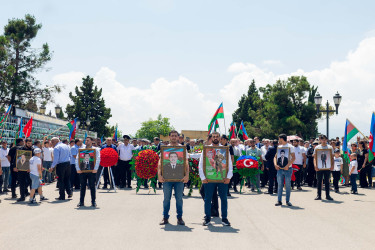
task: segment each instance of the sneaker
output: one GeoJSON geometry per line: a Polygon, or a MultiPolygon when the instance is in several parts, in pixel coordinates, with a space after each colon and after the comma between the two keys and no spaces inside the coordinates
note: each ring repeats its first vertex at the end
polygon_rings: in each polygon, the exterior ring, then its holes
{"type": "Polygon", "coordinates": [[[337,189],[336,188],[335,193],[339,193],[339,190],[337,189]]]}
{"type": "Polygon", "coordinates": [[[292,203],[288,201],[287,203],[286,201],[287,206],[292,206],[292,203]]]}
{"type": "Polygon", "coordinates": [[[228,219],[222,219],[222,224],[225,226],[231,226],[230,221],[229,223],[228,219]]]}
{"type": "Polygon", "coordinates": [[[178,218],[177,221],[178,226],[179,225],[183,225],[184,227],[185,223],[182,218],[178,218]]]}
{"type": "Polygon", "coordinates": [[[96,208],[97,206],[96,202],[92,202],[91,207],[92,207],[96,208]]]}
{"type": "Polygon", "coordinates": [[[132,186],[128,186],[127,188],[132,189],[132,186]]]}
{"type": "Polygon", "coordinates": [[[207,226],[211,224],[210,220],[206,218],[205,219],[203,223],[203,226],[207,226]]]}
{"type": "Polygon", "coordinates": [[[43,196],[43,197],[40,198],[40,201],[47,201],[49,199],[47,198],[43,196]]]}
{"type": "Polygon", "coordinates": [[[163,218],[161,222],[160,221],[159,225],[164,225],[169,224],[169,222],[167,218],[163,218]]]}
{"type": "Polygon", "coordinates": [[[72,193],[68,195],[68,198],[72,198],[73,197],[73,193],[72,193]]]}
{"type": "Polygon", "coordinates": [[[21,202],[26,200],[24,199],[26,198],[22,197],[18,199],[17,198],[17,202],[21,202]]]}
{"type": "Polygon", "coordinates": [[[302,188],[301,187],[297,187],[298,190],[302,190],[302,188]]]}
{"type": "Polygon", "coordinates": [[[37,202],[36,201],[34,197],[33,199],[31,199],[29,200],[29,204],[33,204],[37,202]]]}
{"type": "Polygon", "coordinates": [[[317,200],[321,200],[321,196],[318,196],[314,199],[317,200]]]}
{"type": "Polygon", "coordinates": [[[59,197],[57,198],[54,199],[56,200],[65,200],[65,198],[59,197]]]}
{"type": "Polygon", "coordinates": [[[12,199],[16,199],[17,197],[17,195],[12,195],[12,199]]]}
{"type": "Polygon", "coordinates": [[[84,203],[83,202],[79,202],[77,205],[77,207],[83,207],[84,205],[84,203]]]}
{"type": "Polygon", "coordinates": [[[229,197],[231,197],[231,194],[229,193],[226,195],[229,197]]]}
{"type": "Polygon", "coordinates": [[[277,206],[281,206],[283,204],[281,203],[283,202],[279,201],[274,205],[277,206]]]}

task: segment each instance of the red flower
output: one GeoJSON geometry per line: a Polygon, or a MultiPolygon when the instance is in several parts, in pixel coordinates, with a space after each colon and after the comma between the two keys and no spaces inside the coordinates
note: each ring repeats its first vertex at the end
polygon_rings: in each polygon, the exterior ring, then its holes
{"type": "Polygon", "coordinates": [[[100,151],[100,165],[104,167],[110,167],[116,165],[116,164],[118,161],[118,154],[115,149],[109,148],[105,148],[100,151]]]}
{"type": "Polygon", "coordinates": [[[140,152],[139,153],[135,160],[135,168],[137,176],[144,179],[149,179],[154,177],[157,173],[159,158],[158,154],[152,150],[144,150],[140,152]]]}

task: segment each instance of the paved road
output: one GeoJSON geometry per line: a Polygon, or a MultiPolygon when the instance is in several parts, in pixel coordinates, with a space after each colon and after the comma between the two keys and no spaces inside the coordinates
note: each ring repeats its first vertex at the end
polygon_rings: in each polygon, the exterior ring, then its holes
{"type": "MultiPolygon", "coordinates": [[[[58,195],[54,184],[45,187],[45,194],[50,200],[38,205],[29,205],[25,203],[17,203],[5,195],[1,195],[0,212],[0,249],[147,249],[284,249],[371,249],[375,243],[375,190],[359,189],[359,195],[349,195],[350,188],[341,188],[342,194],[331,194],[335,201],[315,201],[316,190],[305,187],[303,191],[293,191],[291,198],[294,207],[274,207],[276,197],[264,194],[256,194],[247,191],[243,194],[234,194],[229,200],[229,217],[232,227],[223,227],[220,219],[213,219],[213,226],[202,227],[203,209],[203,202],[196,189],[192,196],[184,199],[184,218],[186,226],[176,226],[174,199],[172,203],[170,225],[162,226],[158,224],[162,217],[162,206],[163,194],[161,189],[155,194],[148,194],[148,190],[142,189],[137,195],[134,190],[117,190],[119,192],[98,190],[97,209],[86,208],[76,209],[80,192],[75,192],[72,200],[62,202],[53,200],[58,195]]],[[[90,203],[88,190],[85,203],[90,203]]]]}

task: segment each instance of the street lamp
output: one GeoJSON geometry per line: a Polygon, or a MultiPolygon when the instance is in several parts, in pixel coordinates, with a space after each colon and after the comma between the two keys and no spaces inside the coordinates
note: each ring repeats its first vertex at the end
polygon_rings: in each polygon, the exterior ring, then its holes
{"type": "Polygon", "coordinates": [[[56,117],[58,117],[62,110],[60,106],[58,104],[55,108],[56,117]]]}
{"type": "Polygon", "coordinates": [[[43,104],[40,108],[40,113],[44,115],[46,110],[46,108],[43,104]]]}
{"type": "Polygon", "coordinates": [[[338,113],[338,108],[341,102],[342,98],[342,96],[337,92],[334,96],[333,98],[336,109],[334,110],[329,110],[329,103],[327,99],[327,101],[325,110],[320,110],[320,108],[322,101],[322,97],[318,92],[314,98],[317,110],[317,113],[322,112],[322,113],[326,113],[327,120],[326,129],[327,130],[326,133],[328,139],[329,137],[329,114],[332,113],[336,112],[336,116],[338,113]]]}

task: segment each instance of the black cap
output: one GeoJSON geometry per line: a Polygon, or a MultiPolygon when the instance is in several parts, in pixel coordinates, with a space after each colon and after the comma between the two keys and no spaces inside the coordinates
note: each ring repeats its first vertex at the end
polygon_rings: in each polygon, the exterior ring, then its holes
{"type": "Polygon", "coordinates": [[[126,139],[130,140],[131,139],[128,135],[124,135],[123,138],[126,139]]]}
{"type": "Polygon", "coordinates": [[[340,150],[339,149],[335,149],[334,152],[335,153],[340,153],[340,150]]]}
{"type": "Polygon", "coordinates": [[[227,135],[223,134],[222,137],[224,139],[228,140],[228,139],[227,135]]]}

